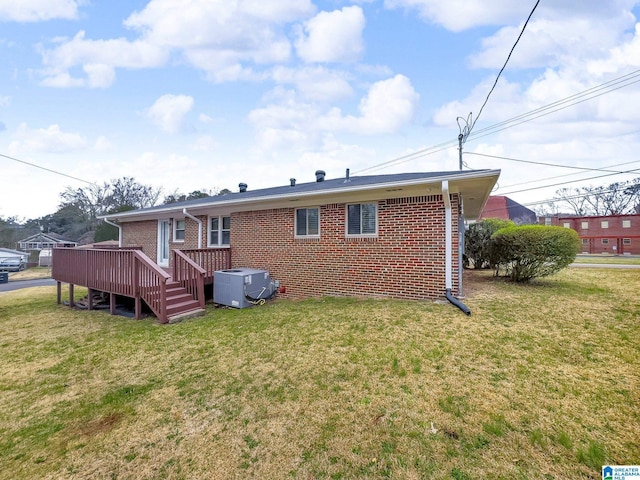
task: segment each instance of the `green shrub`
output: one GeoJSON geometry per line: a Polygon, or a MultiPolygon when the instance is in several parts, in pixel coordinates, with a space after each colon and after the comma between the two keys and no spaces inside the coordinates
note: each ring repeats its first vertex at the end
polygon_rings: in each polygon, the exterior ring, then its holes
{"type": "Polygon", "coordinates": [[[531,225],[509,227],[499,230],[493,234],[491,244],[492,254],[497,275],[502,267],[507,275],[515,282],[524,282],[536,278],[550,275],[564,268],[574,261],[579,249],[579,238],[577,233],[571,229],[553,226],[531,225]]]}
{"type": "Polygon", "coordinates": [[[468,229],[465,233],[465,266],[469,267],[472,266],[477,269],[492,268],[494,264],[491,254],[491,237],[498,230],[515,225],[512,221],[493,218],[489,218],[470,225],[468,229]]]}

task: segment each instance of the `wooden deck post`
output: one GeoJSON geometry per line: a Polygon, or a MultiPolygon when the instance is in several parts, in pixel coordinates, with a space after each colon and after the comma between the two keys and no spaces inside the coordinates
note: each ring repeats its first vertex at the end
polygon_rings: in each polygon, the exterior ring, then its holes
{"type": "Polygon", "coordinates": [[[93,308],[93,291],[90,287],[88,290],[88,303],[87,301],[88,310],[92,310],[93,308]]]}
{"type": "Polygon", "coordinates": [[[110,292],[109,294],[110,298],[110,313],[111,315],[115,315],[116,313],[116,296],[114,293],[110,292]]]}
{"type": "Polygon", "coordinates": [[[59,281],[57,281],[57,304],[60,305],[61,303],[61,282],[59,281]]]}
{"type": "Polygon", "coordinates": [[[136,320],[140,320],[141,318],[141,299],[139,295],[135,297],[135,309],[134,307],[135,312],[135,316],[136,320]]]}
{"type": "Polygon", "coordinates": [[[74,284],[69,284],[69,303],[70,307],[74,307],[75,306],[74,297],[74,284]]]}

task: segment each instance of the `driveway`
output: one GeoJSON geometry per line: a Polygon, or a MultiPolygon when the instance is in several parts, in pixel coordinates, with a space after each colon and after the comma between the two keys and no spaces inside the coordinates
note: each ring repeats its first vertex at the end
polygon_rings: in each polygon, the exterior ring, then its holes
{"type": "Polygon", "coordinates": [[[51,286],[56,285],[56,281],[50,278],[41,278],[43,279],[26,280],[12,281],[8,283],[0,284],[0,293],[5,292],[16,290],[24,288],[43,286],[51,286]]]}

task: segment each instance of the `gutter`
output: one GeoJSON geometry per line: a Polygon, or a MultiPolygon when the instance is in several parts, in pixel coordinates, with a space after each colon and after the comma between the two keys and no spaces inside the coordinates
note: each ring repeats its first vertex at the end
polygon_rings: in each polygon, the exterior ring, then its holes
{"type": "MultiPolygon", "coordinates": [[[[481,170],[472,173],[443,175],[435,177],[422,177],[408,180],[385,182],[361,185],[352,185],[358,177],[350,176],[350,182],[332,188],[320,190],[296,191],[293,187],[289,193],[274,195],[264,195],[246,198],[236,196],[232,199],[212,202],[205,201],[188,206],[192,209],[198,209],[216,207],[231,207],[268,201],[280,201],[294,198],[305,199],[316,196],[329,196],[334,194],[345,193],[365,192],[375,190],[385,190],[391,188],[400,188],[424,185],[437,185],[444,178],[457,181],[471,180],[499,175],[500,170],[481,170]]],[[[145,209],[124,212],[109,216],[113,218],[132,218],[149,215],[154,217],[158,214],[167,214],[179,211],[181,207],[170,205],[161,208],[153,207],[145,209]]]]}
{"type": "Polygon", "coordinates": [[[186,208],[183,208],[182,213],[187,217],[197,222],[198,224],[198,249],[202,249],[202,242],[203,224],[201,220],[189,213],[188,212],[186,208]]]}
{"type": "Polygon", "coordinates": [[[118,228],[118,247],[122,247],[123,238],[122,235],[122,229],[121,225],[118,224],[111,221],[106,218],[102,218],[104,222],[117,228],[118,228]]]}
{"type": "Polygon", "coordinates": [[[448,180],[444,180],[442,183],[442,192],[445,209],[445,289],[445,296],[449,302],[457,307],[468,316],[471,315],[470,309],[451,294],[452,288],[452,244],[452,229],[451,222],[452,218],[451,205],[448,180]]]}

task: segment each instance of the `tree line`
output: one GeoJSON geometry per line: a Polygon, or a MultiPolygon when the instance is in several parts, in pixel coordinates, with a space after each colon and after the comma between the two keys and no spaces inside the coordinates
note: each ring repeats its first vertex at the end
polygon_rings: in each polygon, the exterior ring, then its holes
{"type": "Polygon", "coordinates": [[[118,235],[117,228],[107,224],[98,218],[99,216],[189,200],[230,193],[228,189],[208,189],[196,190],[185,194],[176,190],[163,196],[163,189],[139,183],[133,177],[124,177],[99,184],[92,184],[79,188],[68,187],[61,193],[58,208],[54,213],[33,219],[21,220],[17,217],[0,217],[0,246],[14,249],[18,241],[40,232],[57,234],[79,243],[117,239],[118,235]]]}

